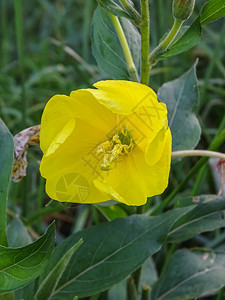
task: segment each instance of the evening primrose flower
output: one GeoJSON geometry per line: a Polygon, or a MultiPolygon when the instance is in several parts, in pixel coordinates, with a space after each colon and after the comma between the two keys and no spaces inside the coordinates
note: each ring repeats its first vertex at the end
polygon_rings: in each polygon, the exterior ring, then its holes
{"type": "Polygon", "coordinates": [[[44,154],[40,166],[41,175],[46,179],[46,192],[51,198],[63,202],[88,203],[98,203],[107,201],[112,199],[130,205],[142,205],[146,203],[148,197],[162,193],[168,184],[171,156],[171,133],[168,125],[166,105],[158,102],[157,97],[153,90],[142,84],[128,81],[116,80],[107,80],[94,83],[95,89],[83,89],[71,92],[70,96],[60,95],[53,96],[46,105],[42,116],[40,138],[40,145],[44,154]]]}

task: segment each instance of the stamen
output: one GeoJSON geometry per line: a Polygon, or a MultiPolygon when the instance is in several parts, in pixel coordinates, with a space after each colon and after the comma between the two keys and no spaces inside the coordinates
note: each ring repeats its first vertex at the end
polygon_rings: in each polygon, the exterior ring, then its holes
{"type": "Polygon", "coordinates": [[[128,155],[133,149],[135,145],[135,143],[130,133],[127,129],[126,127],[115,133],[115,135],[109,140],[99,145],[96,152],[97,154],[102,153],[104,153],[103,159],[103,163],[100,166],[101,170],[105,171],[109,171],[111,168],[111,163],[115,160],[116,160],[119,155],[128,155]]]}
{"type": "Polygon", "coordinates": [[[100,153],[105,153],[105,151],[109,150],[111,146],[111,143],[108,141],[105,142],[98,146],[97,150],[97,154],[100,153]]]}

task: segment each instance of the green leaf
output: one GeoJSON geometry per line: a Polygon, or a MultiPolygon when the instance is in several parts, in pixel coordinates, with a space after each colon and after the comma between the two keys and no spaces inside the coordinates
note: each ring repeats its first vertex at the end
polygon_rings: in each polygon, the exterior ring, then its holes
{"type": "Polygon", "coordinates": [[[203,8],[200,15],[200,20],[202,25],[204,25],[214,21],[217,19],[225,16],[225,4],[224,0],[209,0],[203,7],[203,8]]]}
{"type": "Polygon", "coordinates": [[[86,297],[104,291],[128,276],[132,272],[142,265],[147,258],[160,249],[172,224],[190,208],[184,208],[170,211],[160,216],[154,217],[150,217],[142,215],[135,215],[130,217],[117,219],[108,223],[103,223],[89,228],[70,236],[57,247],[45,270],[51,270],[66,251],[67,252],[82,236],[84,243],[72,257],[69,265],[63,274],[58,284],[52,299],[53,300],[65,299],[65,294],[67,300],[73,299],[74,295],[81,297],[86,297]]]}
{"type": "Polygon", "coordinates": [[[151,294],[151,300],[169,300],[192,299],[199,296],[205,292],[218,290],[225,285],[225,253],[203,252],[193,252],[186,250],[179,250],[174,253],[171,259],[166,270],[153,287],[151,294]]]}
{"type": "Polygon", "coordinates": [[[22,247],[31,243],[32,243],[32,239],[28,233],[26,228],[23,224],[18,218],[14,218],[8,225],[6,230],[7,232],[8,246],[11,247],[22,247]]]}
{"type": "Polygon", "coordinates": [[[70,248],[62,257],[56,265],[51,271],[49,271],[47,276],[42,282],[37,291],[35,295],[35,299],[38,300],[46,300],[51,299],[51,297],[55,291],[55,289],[61,277],[71,258],[71,257],[76,250],[80,247],[84,240],[80,239],[77,243],[70,248]]]}
{"type": "Polygon", "coordinates": [[[112,0],[98,0],[98,3],[107,10],[108,10],[113,14],[120,17],[124,17],[129,19],[132,20],[132,18],[124,8],[119,5],[119,4],[112,0]]]}
{"type": "Polygon", "coordinates": [[[201,26],[199,18],[197,18],[185,31],[182,35],[175,39],[175,40],[171,45],[168,50],[159,56],[159,60],[176,55],[188,50],[192,48],[199,43],[199,42],[201,38],[201,26]]]}
{"type": "Polygon", "coordinates": [[[179,220],[174,223],[168,236],[168,242],[178,243],[187,240],[200,233],[205,232],[212,231],[221,227],[225,227],[224,213],[225,207],[225,197],[211,196],[204,195],[204,196],[194,198],[194,201],[198,201],[197,205],[192,209],[181,217],[179,220]]]}
{"type": "Polygon", "coordinates": [[[193,149],[197,145],[200,138],[201,130],[198,120],[194,112],[198,104],[199,95],[197,85],[198,84],[196,74],[196,62],[192,68],[185,73],[180,77],[172,81],[168,82],[164,84],[159,88],[158,93],[158,97],[159,101],[163,102],[167,105],[169,126],[171,130],[172,134],[172,139],[173,151],[189,149],[193,149]]]}
{"type": "MultiPolygon", "coordinates": [[[[92,42],[92,48],[93,54],[100,68],[109,76],[113,79],[125,79],[129,80],[130,78],[128,71],[125,57],[119,40],[113,24],[110,18],[106,12],[101,7],[97,7],[95,11],[93,19],[92,42]]],[[[135,64],[138,70],[140,67],[140,34],[138,31],[130,21],[122,17],[120,20],[135,64]]]]}
{"type": "Polygon", "coordinates": [[[12,136],[9,131],[8,129],[2,121],[0,118],[0,154],[1,152],[0,159],[0,201],[1,205],[0,214],[0,245],[7,246],[6,229],[6,213],[8,193],[11,176],[13,161],[13,157],[14,145],[12,136]]]}
{"type": "Polygon", "coordinates": [[[27,284],[32,281],[40,275],[45,264],[48,260],[52,252],[54,246],[55,234],[54,223],[49,226],[49,228],[43,236],[33,243],[21,248],[8,248],[0,245],[0,258],[1,256],[0,265],[0,293],[17,289],[27,284]]]}
{"type": "Polygon", "coordinates": [[[117,205],[106,206],[102,206],[96,205],[96,208],[103,214],[106,219],[110,221],[115,219],[117,218],[126,217],[127,215],[125,211],[120,207],[117,205]]]}

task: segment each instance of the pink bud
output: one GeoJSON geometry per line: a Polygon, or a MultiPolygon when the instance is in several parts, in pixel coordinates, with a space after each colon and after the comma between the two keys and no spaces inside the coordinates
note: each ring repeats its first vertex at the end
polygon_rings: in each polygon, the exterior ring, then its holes
{"type": "Polygon", "coordinates": [[[218,194],[218,195],[222,195],[225,183],[225,161],[224,159],[220,159],[217,165],[218,171],[218,175],[220,183],[220,188],[218,194]]]}

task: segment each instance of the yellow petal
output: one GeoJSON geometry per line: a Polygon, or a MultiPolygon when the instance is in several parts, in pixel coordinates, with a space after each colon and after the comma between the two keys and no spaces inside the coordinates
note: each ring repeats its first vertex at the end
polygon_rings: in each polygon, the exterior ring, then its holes
{"type": "Polygon", "coordinates": [[[147,199],[147,189],[146,184],[142,175],[142,171],[136,163],[135,159],[132,159],[134,155],[130,155],[122,158],[121,161],[117,162],[112,166],[115,169],[110,170],[108,174],[107,173],[103,174],[104,178],[97,178],[94,182],[95,186],[102,192],[109,196],[112,199],[124,203],[128,205],[141,205],[146,203],[147,199]]]}
{"type": "Polygon", "coordinates": [[[154,91],[150,88],[145,85],[139,83],[120,80],[108,80],[104,81],[99,81],[93,85],[99,90],[89,89],[89,90],[95,97],[98,102],[104,105],[113,112],[118,114],[127,115],[135,112],[142,103],[146,101],[157,101],[157,97],[154,91]]]}
{"type": "Polygon", "coordinates": [[[142,166],[142,170],[144,178],[145,178],[148,183],[148,196],[151,196],[163,193],[166,188],[168,185],[169,174],[170,170],[171,160],[172,138],[170,129],[168,128],[165,134],[165,138],[163,144],[164,144],[162,154],[160,158],[156,163],[156,164],[149,166],[145,163],[143,162],[142,166]]]}
{"type": "Polygon", "coordinates": [[[56,136],[53,140],[49,147],[48,148],[45,154],[45,158],[46,157],[54,153],[65,141],[71,134],[73,132],[75,125],[75,121],[76,120],[72,119],[68,121],[62,129],[56,136]]]}
{"type": "Polygon", "coordinates": [[[111,187],[107,182],[108,181],[102,180],[94,180],[93,182],[96,188],[103,193],[107,197],[110,199],[116,200],[116,201],[127,204],[126,200],[111,187]]]}
{"type": "Polygon", "coordinates": [[[46,152],[48,148],[56,137],[62,130],[67,123],[69,119],[74,119],[72,112],[69,108],[68,105],[69,97],[68,97],[64,95],[56,95],[50,99],[47,104],[45,108],[43,113],[41,122],[40,139],[40,146],[43,152],[46,152]]]}
{"type": "Polygon", "coordinates": [[[47,178],[46,187],[46,191],[49,196],[53,199],[57,200],[61,202],[86,203],[96,203],[108,201],[110,197],[107,197],[103,194],[93,185],[91,173],[91,170],[87,171],[83,165],[83,163],[81,160],[80,164],[74,165],[67,169],[60,170],[60,172],[54,173],[49,177],[47,178]]]}
{"type": "MultiPolygon", "coordinates": [[[[116,124],[116,116],[112,112],[102,105],[98,103],[91,93],[86,90],[79,90],[71,93],[70,97],[63,95],[57,95],[51,98],[47,104],[42,115],[40,137],[40,144],[41,148],[44,153],[46,152],[48,148],[57,137],[67,123],[71,119],[75,120],[80,119],[84,122],[91,125],[92,127],[96,128],[96,132],[100,132],[104,135],[108,134],[116,124]]],[[[88,135],[88,131],[84,133],[88,135]]]]}
{"type": "Polygon", "coordinates": [[[166,135],[168,129],[164,126],[163,126],[148,142],[146,149],[145,156],[146,160],[149,165],[155,165],[160,158],[161,158],[163,150],[164,150],[165,135],[166,135]]]}
{"type": "Polygon", "coordinates": [[[70,99],[74,106],[73,111],[75,115],[76,119],[78,118],[90,124],[97,129],[108,133],[109,132],[113,129],[116,123],[116,118],[117,116],[104,106],[105,105],[100,104],[88,89],[79,90],[71,92],[70,97],[70,99]]]}
{"type": "Polygon", "coordinates": [[[136,147],[132,154],[124,158],[114,169],[109,171],[109,173],[104,176],[104,179],[99,178],[94,181],[95,186],[101,191],[117,201],[130,205],[142,205],[146,203],[148,197],[160,194],[166,189],[168,182],[171,158],[171,134],[169,128],[165,134],[165,138],[163,142],[163,149],[161,158],[155,165],[151,166],[146,163],[144,154],[142,149],[136,147]]]}
{"type": "Polygon", "coordinates": [[[98,145],[105,141],[106,135],[104,127],[100,129],[94,127],[94,122],[92,126],[92,124],[86,122],[81,119],[77,119],[75,128],[70,136],[56,149],[54,145],[55,152],[51,152],[51,145],[43,157],[41,162],[40,169],[42,176],[46,178],[50,177],[54,173],[64,169],[68,168],[72,165],[75,165],[82,160],[84,164],[88,162],[90,166],[97,168],[97,164],[100,164],[99,159],[96,153],[98,145]],[[49,152],[52,155],[48,155],[49,152]]]}

